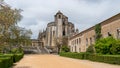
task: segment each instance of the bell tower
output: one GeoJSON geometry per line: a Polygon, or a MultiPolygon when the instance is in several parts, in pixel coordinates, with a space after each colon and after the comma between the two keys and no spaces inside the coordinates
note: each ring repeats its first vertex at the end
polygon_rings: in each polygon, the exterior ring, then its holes
{"type": "Polygon", "coordinates": [[[55,22],[57,29],[56,30],[57,34],[56,32],[57,36],[58,37],[62,37],[62,33],[63,29],[62,28],[63,18],[63,14],[59,11],[58,11],[55,16],[55,22]]]}

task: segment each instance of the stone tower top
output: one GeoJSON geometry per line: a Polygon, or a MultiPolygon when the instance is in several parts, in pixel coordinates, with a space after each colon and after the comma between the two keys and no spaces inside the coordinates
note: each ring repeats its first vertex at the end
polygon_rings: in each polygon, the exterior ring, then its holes
{"type": "Polygon", "coordinates": [[[56,14],[61,14],[63,13],[59,10],[56,14]]]}

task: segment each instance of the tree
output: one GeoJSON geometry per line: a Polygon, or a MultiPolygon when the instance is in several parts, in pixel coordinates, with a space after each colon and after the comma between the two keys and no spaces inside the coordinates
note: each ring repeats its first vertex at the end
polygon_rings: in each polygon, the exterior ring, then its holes
{"type": "Polygon", "coordinates": [[[119,39],[115,41],[115,42],[110,49],[112,55],[113,54],[119,54],[120,56],[120,40],[119,39]]]}
{"type": "Polygon", "coordinates": [[[0,4],[1,9],[0,10],[0,28],[1,26],[0,31],[0,43],[2,43],[4,45],[9,45],[9,38],[10,38],[9,34],[10,28],[16,25],[18,21],[20,21],[22,17],[20,13],[21,13],[21,10],[19,9],[11,9],[11,7],[5,3],[1,3],[3,4],[0,4]]]}
{"type": "Polygon", "coordinates": [[[7,46],[8,49],[9,46],[11,51],[11,46],[16,46],[17,45],[20,49],[20,45],[27,45],[31,44],[31,42],[30,37],[32,33],[31,30],[27,30],[24,28],[19,27],[17,24],[22,18],[21,11],[23,10],[19,9],[15,9],[17,8],[13,9],[8,5],[2,1],[0,1],[0,47],[2,51],[3,48],[7,49],[5,47],[2,46],[7,46]]]}
{"type": "Polygon", "coordinates": [[[110,36],[106,38],[102,38],[98,41],[96,41],[95,45],[96,51],[97,53],[104,54],[120,54],[120,40],[118,40],[114,38],[111,36],[110,36]]]}

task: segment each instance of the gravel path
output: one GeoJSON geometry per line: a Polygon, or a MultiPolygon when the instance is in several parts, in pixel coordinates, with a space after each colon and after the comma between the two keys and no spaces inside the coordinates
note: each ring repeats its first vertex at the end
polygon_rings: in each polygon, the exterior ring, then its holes
{"type": "Polygon", "coordinates": [[[63,57],[56,55],[25,55],[23,59],[17,63],[15,64],[14,64],[13,68],[120,68],[120,65],[114,65],[103,63],[96,62],[92,62],[87,60],[81,60],[69,58],[63,57]]]}

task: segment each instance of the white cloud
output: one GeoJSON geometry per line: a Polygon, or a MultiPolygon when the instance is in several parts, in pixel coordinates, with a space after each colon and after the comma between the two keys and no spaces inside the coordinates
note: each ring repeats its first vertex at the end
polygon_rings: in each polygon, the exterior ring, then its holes
{"type": "Polygon", "coordinates": [[[58,10],[61,10],[67,17],[68,15],[69,21],[70,21],[74,23],[77,29],[78,27],[80,30],[81,31],[96,24],[120,12],[119,5],[120,7],[120,0],[113,0],[115,1],[111,0],[5,0],[5,2],[6,2],[11,5],[11,6],[16,8],[20,8],[24,10],[22,13],[23,17],[23,19],[19,24],[19,25],[28,29],[31,29],[33,31],[33,35],[32,38],[37,38],[37,37],[39,30],[43,30],[48,25],[46,24],[54,20],[54,16],[58,10]]]}

